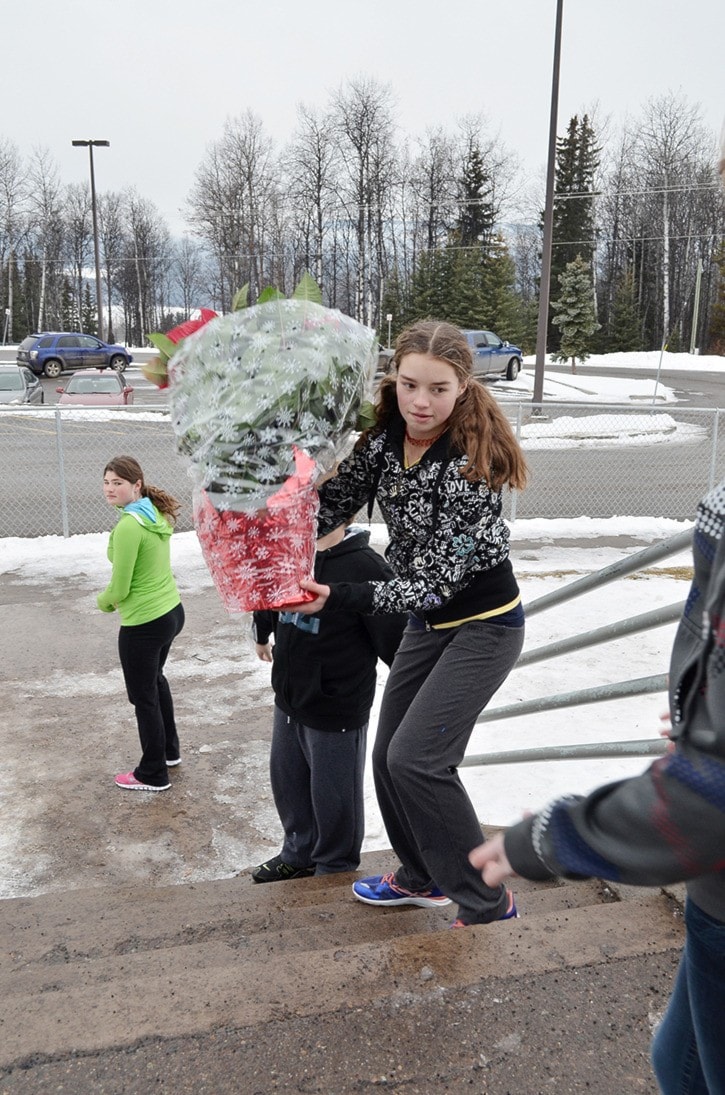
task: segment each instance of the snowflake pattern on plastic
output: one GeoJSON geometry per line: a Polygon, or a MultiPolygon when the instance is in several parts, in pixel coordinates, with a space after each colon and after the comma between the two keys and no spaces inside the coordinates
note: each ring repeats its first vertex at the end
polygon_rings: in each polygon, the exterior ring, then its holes
{"type": "Polygon", "coordinates": [[[227,608],[244,610],[300,600],[299,579],[309,574],[314,556],[316,493],[295,479],[294,449],[311,457],[314,474],[328,470],[347,452],[363,399],[371,395],[377,358],[374,332],[340,313],[302,300],[277,300],[215,319],[183,341],[169,365],[171,417],[179,451],[190,458],[190,474],[196,488],[195,521],[207,562],[227,608]],[[267,503],[278,498],[274,512],[267,512],[267,503]]]}

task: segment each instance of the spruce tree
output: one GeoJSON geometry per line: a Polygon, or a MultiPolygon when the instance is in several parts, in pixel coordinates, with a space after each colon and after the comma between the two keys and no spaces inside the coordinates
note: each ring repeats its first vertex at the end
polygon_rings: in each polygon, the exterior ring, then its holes
{"type": "Polygon", "coordinates": [[[61,294],[61,329],[65,331],[78,330],[79,320],[73,289],[69,279],[66,275],[63,279],[61,294]]]}
{"type": "Polygon", "coordinates": [[[606,347],[601,347],[608,352],[636,352],[642,350],[643,346],[641,316],[637,305],[634,278],[631,270],[627,270],[617,284],[610,317],[609,332],[606,341],[606,347]]]}
{"type": "Polygon", "coordinates": [[[445,247],[429,251],[421,252],[414,270],[408,313],[408,321],[429,317],[443,319],[448,317],[451,303],[455,298],[455,269],[458,253],[457,248],[445,247]]]}
{"type": "Polygon", "coordinates": [[[483,264],[483,300],[482,327],[495,331],[501,337],[510,341],[516,341],[515,329],[517,325],[519,300],[515,291],[516,270],[514,264],[505,242],[501,236],[495,236],[492,241],[489,252],[483,264]]]}
{"type": "Polygon", "coordinates": [[[483,265],[479,248],[455,251],[454,276],[450,298],[447,304],[445,318],[450,322],[462,328],[478,328],[482,326],[485,306],[483,295],[483,265]]]}
{"type": "MultiPolygon", "coordinates": [[[[551,272],[551,285],[555,284],[568,265],[580,255],[591,267],[595,248],[594,181],[599,159],[600,150],[596,143],[593,129],[587,114],[580,120],[576,114],[570,121],[565,137],[557,139],[555,194],[553,210],[551,272]]],[[[552,318],[550,324],[551,347],[558,346],[558,333],[552,318]]]]}
{"type": "Polygon", "coordinates": [[[96,306],[92,298],[89,284],[87,281],[84,285],[81,313],[81,325],[80,330],[85,333],[95,334],[97,330],[96,306]]]}
{"type": "Polygon", "coordinates": [[[459,201],[459,214],[455,234],[459,246],[487,249],[492,236],[495,217],[491,195],[491,179],[485,168],[481,151],[477,143],[471,138],[468,146],[467,153],[458,187],[459,201]]]}
{"type": "Polygon", "coordinates": [[[715,257],[715,262],[719,271],[719,284],[716,298],[711,311],[707,334],[706,345],[707,352],[717,354],[725,354],[725,242],[722,242],[715,257]]]}
{"type": "Polygon", "coordinates": [[[557,361],[571,361],[571,372],[576,373],[576,361],[584,361],[588,358],[591,347],[591,336],[600,327],[596,320],[594,296],[590,269],[582,256],[577,256],[559,277],[560,292],[557,300],[552,303],[553,315],[553,323],[560,329],[560,348],[554,356],[557,361]]]}

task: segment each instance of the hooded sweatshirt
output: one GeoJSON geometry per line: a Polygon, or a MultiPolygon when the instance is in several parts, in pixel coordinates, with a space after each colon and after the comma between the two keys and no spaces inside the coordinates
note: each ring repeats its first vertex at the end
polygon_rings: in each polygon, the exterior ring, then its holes
{"type": "Polygon", "coordinates": [[[113,567],[111,581],[104,591],[97,596],[97,605],[102,611],[111,612],[118,609],[123,626],[135,626],[156,619],[170,611],[181,602],[170,564],[170,540],[173,530],[168,521],[150,501],[144,498],[138,503],[132,503],[124,509],[118,523],[110,534],[107,556],[113,567]]]}
{"type": "MultiPolygon", "coordinates": [[[[283,712],[306,726],[323,731],[355,730],[368,722],[375,692],[377,659],[392,663],[407,620],[404,613],[373,617],[346,610],[309,616],[290,613],[254,612],[255,640],[265,645],[274,630],[275,636],[272,682],[276,704],[283,712]]],[[[340,581],[363,582],[371,580],[390,580],[394,573],[383,558],[369,546],[369,532],[359,528],[349,528],[341,542],[315,555],[314,580],[326,584],[340,581]]]]}

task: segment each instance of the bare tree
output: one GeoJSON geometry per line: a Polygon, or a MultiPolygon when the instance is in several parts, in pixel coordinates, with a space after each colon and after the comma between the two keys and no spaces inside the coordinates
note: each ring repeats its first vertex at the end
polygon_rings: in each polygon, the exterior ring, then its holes
{"type": "Polygon", "coordinates": [[[110,342],[116,342],[113,317],[113,306],[115,281],[123,260],[125,244],[125,202],[123,194],[116,192],[108,192],[98,197],[98,208],[99,234],[101,244],[102,264],[105,274],[107,302],[106,310],[107,330],[106,338],[110,342]]]}
{"type": "MultiPolygon", "coordinates": [[[[311,272],[321,287],[324,280],[324,258],[327,238],[333,230],[337,177],[339,169],[339,154],[335,139],[334,121],[329,114],[320,114],[302,104],[298,108],[298,127],[280,162],[287,181],[287,192],[291,207],[291,221],[294,231],[301,241],[299,252],[300,265],[311,272]]],[[[294,269],[295,278],[302,270],[294,269]]]]}
{"type": "Polygon", "coordinates": [[[65,188],[62,200],[64,215],[64,240],[67,260],[71,270],[73,289],[73,309],[74,323],[80,331],[82,327],[81,313],[83,300],[84,272],[93,262],[93,241],[91,199],[88,184],[68,184],[65,188]]]}
{"type": "Polygon", "coordinates": [[[161,319],[166,302],[164,295],[172,260],[168,228],[153,203],[140,197],[134,188],[124,191],[124,215],[127,225],[125,252],[119,279],[123,300],[127,341],[141,346],[150,331],[161,325],[161,319]]]}
{"type": "Polygon", "coordinates": [[[692,189],[697,184],[698,168],[702,165],[704,149],[710,144],[702,123],[700,106],[687,103],[682,95],[670,92],[657,99],[650,100],[645,108],[640,125],[636,153],[649,194],[648,209],[651,215],[648,226],[654,238],[659,237],[658,255],[661,272],[659,291],[662,340],[663,344],[669,339],[674,326],[672,312],[673,291],[677,278],[672,264],[683,259],[682,239],[676,223],[684,217],[683,206],[689,203],[692,189]],[[678,251],[677,257],[673,253],[673,246],[678,251]]]}
{"type": "Polygon", "coordinates": [[[272,143],[264,134],[262,123],[250,110],[239,117],[227,121],[222,138],[210,146],[205,160],[196,172],[196,179],[188,200],[189,217],[194,233],[206,242],[218,262],[222,309],[228,307],[236,290],[245,282],[250,283],[250,299],[254,300],[260,289],[266,262],[272,215],[277,192],[276,181],[278,168],[272,157],[272,143]]]}
{"type": "Polygon", "coordinates": [[[31,325],[37,331],[44,330],[47,315],[52,316],[52,325],[59,325],[62,281],[63,277],[61,215],[61,187],[57,166],[49,151],[41,148],[36,150],[32,158],[28,179],[28,212],[34,252],[40,267],[37,304],[31,325]]]}
{"type": "Polygon", "coordinates": [[[4,139],[0,139],[0,304],[4,321],[7,307],[8,324],[3,324],[5,333],[12,342],[13,302],[13,282],[12,267],[23,228],[24,201],[26,196],[26,173],[17,148],[13,143],[4,139]]]}
{"type": "Polygon", "coordinates": [[[432,250],[447,237],[455,223],[457,212],[457,193],[456,172],[458,152],[454,138],[440,128],[427,131],[418,142],[418,154],[413,162],[410,182],[413,195],[416,219],[423,229],[422,241],[427,250],[432,250]]]}
{"type": "Polygon", "coordinates": [[[342,161],[341,200],[355,226],[356,249],[351,258],[357,270],[354,310],[355,317],[373,327],[379,319],[380,281],[385,269],[385,257],[379,248],[394,162],[394,126],[392,116],[392,93],[389,85],[382,85],[369,78],[359,77],[349,81],[339,93],[335,109],[335,118],[342,161]]]}
{"type": "Polygon", "coordinates": [[[188,235],[184,235],[174,246],[174,286],[180,295],[180,300],[183,310],[183,318],[188,319],[193,309],[201,305],[205,282],[205,262],[203,249],[199,243],[191,239],[188,235]]]}

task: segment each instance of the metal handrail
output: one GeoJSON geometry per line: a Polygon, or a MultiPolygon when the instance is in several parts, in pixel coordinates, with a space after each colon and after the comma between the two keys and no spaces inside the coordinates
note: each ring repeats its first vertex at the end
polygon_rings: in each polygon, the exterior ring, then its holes
{"type": "Polygon", "coordinates": [[[608,701],[614,699],[656,693],[665,690],[667,686],[667,675],[659,674],[552,695],[519,702],[483,712],[477,720],[477,724],[572,706],[576,706],[608,701]]]}
{"type": "MultiPolygon", "coordinates": [[[[615,699],[655,693],[667,690],[667,676],[662,674],[592,687],[538,698],[484,711],[476,721],[476,725],[493,721],[568,707],[609,701],[615,699]]],[[[691,543],[693,527],[579,579],[526,605],[527,617],[583,594],[681,551],[691,543]]],[[[666,751],[666,742],[657,740],[608,742],[591,744],[544,746],[504,752],[465,756],[459,767],[592,757],[611,757],[659,755],[666,751]]],[[[683,602],[621,620],[523,653],[514,668],[519,668],[556,656],[666,624],[680,618],[683,602]]]]}
{"type": "Polygon", "coordinates": [[[684,600],[670,606],[657,609],[619,621],[545,645],[523,653],[514,667],[518,668],[574,651],[661,626],[679,619],[685,604],[684,600]]]}
{"type": "Polygon", "coordinates": [[[644,739],[616,742],[594,743],[553,747],[538,747],[468,756],[461,761],[459,767],[486,766],[513,763],[530,763],[555,759],[597,759],[615,756],[620,758],[664,755],[667,749],[668,742],[659,739],[651,740],[644,739]],[[558,756],[551,757],[552,748],[556,748],[558,756]]]}
{"type": "Polygon", "coordinates": [[[693,527],[669,537],[665,540],[641,550],[598,571],[585,576],[526,605],[526,616],[530,617],[539,612],[606,584],[618,578],[637,571],[661,559],[677,553],[691,544],[693,527]]]}

